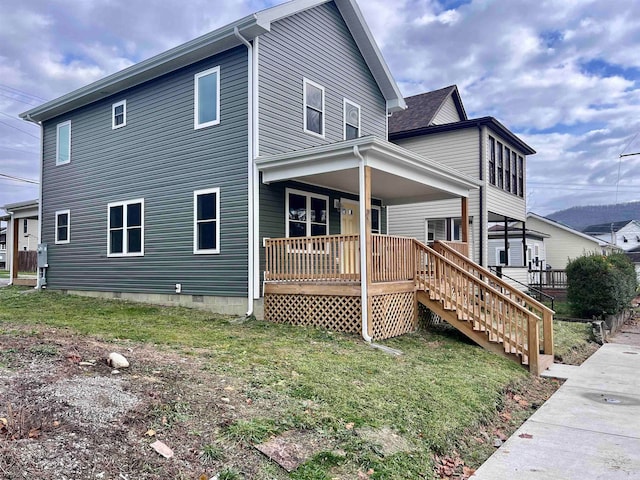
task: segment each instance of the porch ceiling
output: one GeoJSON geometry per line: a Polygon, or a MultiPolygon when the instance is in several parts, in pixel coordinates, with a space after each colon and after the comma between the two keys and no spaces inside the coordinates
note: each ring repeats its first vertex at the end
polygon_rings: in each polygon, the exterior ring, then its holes
{"type": "Polygon", "coordinates": [[[381,199],[387,204],[398,204],[454,198],[467,197],[470,189],[478,188],[478,182],[447,167],[395,145],[372,137],[363,137],[358,139],[346,141],[279,155],[257,158],[256,164],[262,173],[264,183],[268,183],[293,179],[342,191],[358,194],[359,188],[358,169],[361,155],[364,165],[372,167],[372,196],[381,199]]]}

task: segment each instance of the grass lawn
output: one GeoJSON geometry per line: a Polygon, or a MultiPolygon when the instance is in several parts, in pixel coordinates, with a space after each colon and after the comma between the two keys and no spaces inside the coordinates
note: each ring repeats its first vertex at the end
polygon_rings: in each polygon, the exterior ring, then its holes
{"type": "MultiPolygon", "coordinates": [[[[316,456],[285,478],[303,479],[356,478],[356,472],[368,472],[364,478],[379,479],[435,478],[434,454],[445,455],[458,448],[473,429],[495,422],[503,405],[505,391],[531,382],[538,382],[516,363],[487,352],[449,331],[421,332],[386,341],[386,345],[402,351],[404,355],[397,357],[370,348],[356,336],[255,321],[241,323],[207,312],[175,307],[163,307],[64,295],[51,291],[27,293],[22,288],[0,288],[0,336],[14,334],[15,329],[40,331],[52,327],[110,342],[126,340],[147,344],[204,360],[212,378],[223,375],[244,386],[244,393],[250,398],[277,398],[279,407],[250,419],[242,419],[225,426],[225,436],[239,442],[257,443],[285,430],[313,431],[321,434],[333,448],[316,456]],[[384,456],[375,444],[352,434],[356,430],[389,428],[411,443],[410,451],[384,456]],[[331,453],[336,447],[342,454],[331,453]]],[[[568,349],[584,341],[587,332],[555,322],[557,348],[568,349]]],[[[468,456],[478,462],[484,460],[472,453],[468,456]]]]}
{"type": "Polygon", "coordinates": [[[7,270],[0,270],[0,278],[9,278],[10,272],[7,270]]]}

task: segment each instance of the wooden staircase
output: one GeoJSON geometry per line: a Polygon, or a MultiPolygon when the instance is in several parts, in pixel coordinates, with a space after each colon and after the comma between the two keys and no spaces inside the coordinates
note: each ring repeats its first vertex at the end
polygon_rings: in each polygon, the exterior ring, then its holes
{"type": "Polygon", "coordinates": [[[417,300],[482,347],[513,360],[527,367],[533,375],[538,375],[553,363],[553,311],[541,303],[509,285],[490,271],[476,264],[446,244],[438,242],[431,248],[414,239],[414,252],[416,263],[417,300]]]}

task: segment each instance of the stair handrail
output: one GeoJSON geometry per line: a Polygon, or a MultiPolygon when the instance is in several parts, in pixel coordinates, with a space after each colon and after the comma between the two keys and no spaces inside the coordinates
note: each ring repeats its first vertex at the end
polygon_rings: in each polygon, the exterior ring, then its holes
{"type": "MultiPolygon", "coordinates": [[[[539,322],[540,318],[536,313],[522,305],[492,286],[487,282],[472,274],[448,258],[438,252],[434,249],[422,243],[416,239],[413,240],[415,250],[422,250],[440,260],[450,267],[459,272],[464,277],[471,279],[475,282],[481,283],[488,292],[500,299],[507,304],[523,313],[527,321],[527,350],[530,371],[535,375],[539,375],[539,322]]],[[[415,281],[418,282],[421,276],[418,270],[418,264],[417,260],[418,256],[416,251],[416,270],[415,281]]],[[[524,355],[524,344],[521,346],[524,355]]]]}
{"type": "MultiPolygon", "coordinates": [[[[526,284],[505,274],[498,271],[499,267],[489,266],[488,269],[500,278],[506,278],[511,281],[519,285],[528,289],[528,291],[531,291],[551,301],[551,310],[554,310],[553,306],[554,304],[555,297],[535,288],[528,284],[526,284]]],[[[533,300],[537,300],[534,296],[529,295],[533,300]]]]}
{"type": "MultiPolygon", "coordinates": [[[[436,240],[436,246],[441,247],[460,261],[466,264],[478,273],[483,275],[507,290],[515,297],[522,301],[525,306],[531,309],[537,309],[541,311],[537,318],[542,318],[543,322],[543,353],[553,355],[553,328],[552,323],[554,311],[539,301],[510,286],[510,285],[488,269],[480,265],[474,263],[446,244],[436,240]]],[[[482,280],[478,275],[473,275],[482,280]]]]}
{"type": "MultiPolygon", "coordinates": [[[[490,293],[505,301],[512,306],[536,320],[536,322],[542,318],[539,315],[520,304],[494,287],[485,282],[483,282],[490,293]]],[[[455,263],[432,248],[415,239],[414,240],[414,245],[417,245],[421,249],[425,250],[433,254],[438,258],[442,260],[450,266],[462,273],[465,276],[471,276],[476,279],[482,281],[482,280],[472,275],[466,270],[455,263]]],[[[416,278],[418,278],[418,272],[416,272],[416,278]]]]}

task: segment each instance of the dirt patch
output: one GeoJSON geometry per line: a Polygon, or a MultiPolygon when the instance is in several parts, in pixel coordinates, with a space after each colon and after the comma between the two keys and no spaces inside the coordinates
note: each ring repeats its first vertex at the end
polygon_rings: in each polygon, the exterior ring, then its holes
{"type": "Polygon", "coordinates": [[[214,374],[205,359],[161,348],[125,342],[105,343],[55,330],[36,332],[15,328],[10,334],[0,335],[0,479],[44,478],[59,480],[74,478],[103,479],[211,478],[222,472],[235,472],[245,478],[263,478],[261,471],[270,471],[270,478],[286,478],[286,473],[275,470],[268,460],[249,445],[230,440],[226,434],[227,428],[239,420],[248,421],[260,417],[262,412],[278,410],[277,398],[251,398],[250,389],[236,379],[214,374]],[[111,351],[122,352],[130,361],[132,366],[115,376],[104,360],[111,351]],[[174,458],[167,459],[159,455],[150,445],[159,439],[174,451],[174,458]],[[94,366],[79,365],[85,361],[94,361],[94,366]]]}
{"type": "Polygon", "coordinates": [[[382,455],[387,456],[402,452],[410,452],[412,449],[410,442],[406,439],[392,430],[390,427],[385,427],[378,429],[359,429],[355,432],[365,440],[379,448],[382,455]]]}

